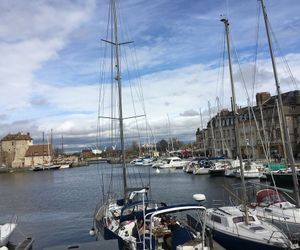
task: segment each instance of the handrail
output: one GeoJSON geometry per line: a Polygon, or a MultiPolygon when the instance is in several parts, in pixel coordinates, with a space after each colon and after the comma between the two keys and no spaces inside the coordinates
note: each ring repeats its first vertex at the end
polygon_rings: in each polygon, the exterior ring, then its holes
{"type": "MultiPolygon", "coordinates": [[[[268,238],[268,243],[270,243],[271,239],[272,239],[274,234],[277,233],[281,233],[279,234],[283,235],[281,231],[277,230],[274,230],[271,235],[269,239],[268,238]]],[[[286,243],[286,239],[287,240],[289,239],[286,237],[284,238],[280,236],[281,237],[274,237],[276,240],[276,238],[280,238],[284,239],[284,243],[287,247],[289,245],[286,243]]]]}
{"type": "Polygon", "coordinates": [[[235,224],[234,222],[235,228],[236,226],[237,235],[240,236],[239,233],[238,227],[236,222],[235,224]]]}

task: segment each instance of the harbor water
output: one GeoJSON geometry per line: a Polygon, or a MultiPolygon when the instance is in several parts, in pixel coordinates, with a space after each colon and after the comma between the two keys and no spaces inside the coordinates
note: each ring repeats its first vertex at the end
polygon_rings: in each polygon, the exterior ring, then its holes
{"type": "MultiPolygon", "coordinates": [[[[102,188],[111,184],[112,187],[120,185],[119,192],[121,193],[122,170],[120,166],[103,163],[83,167],[60,170],[34,172],[32,171],[1,174],[0,179],[1,200],[0,205],[0,223],[8,222],[12,216],[18,215],[18,228],[10,240],[17,242],[25,236],[32,236],[35,240],[33,249],[42,249],[51,246],[90,242],[95,239],[88,235],[92,223],[93,213],[96,205],[102,197],[102,188]],[[112,169],[120,179],[118,183],[112,183],[110,176],[112,169]]],[[[208,208],[224,200],[228,200],[228,195],[222,186],[241,182],[235,178],[215,177],[187,174],[180,170],[162,170],[158,173],[150,167],[137,167],[129,166],[128,171],[129,177],[140,177],[146,181],[150,175],[151,191],[151,197],[156,200],[164,202],[168,204],[193,203],[192,195],[196,193],[202,193],[206,195],[208,208]]],[[[133,180],[131,185],[136,186],[133,180]]]]}

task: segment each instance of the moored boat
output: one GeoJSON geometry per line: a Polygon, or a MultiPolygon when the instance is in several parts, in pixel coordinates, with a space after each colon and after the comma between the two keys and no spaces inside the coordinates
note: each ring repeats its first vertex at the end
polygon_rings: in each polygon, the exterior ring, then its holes
{"type": "Polygon", "coordinates": [[[182,158],[176,157],[171,157],[164,159],[162,165],[157,167],[157,168],[166,169],[181,169],[186,166],[189,162],[181,159],[182,158]]]}
{"type": "MultiPolygon", "coordinates": [[[[258,167],[259,167],[255,162],[249,161],[245,161],[247,162],[243,162],[244,174],[244,178],[251,179],[255,178],[259,178],[261,175],[261,174],[258,167]]],[[[241,174],[239,169],[237,169],[236,173],[236,177],[239,178],[241,178],[241,174]]]]}
{"type": "Polygon", "coordinates": [[[12,222],[3,224],[0,224],[0,248],[6,246],[8,243],[10,237],[16,228],[17,226],[17,217],[14,217],[12,222]]]}
{"type": "Polygon", "coordinates": [[[256,213],[257,217],[267,221],[271,222],[286,233],[286,234],[291,240],[295,240],[300,242],[300,208],[298,208],[293,204],[287,200],[283,194],[280,191],[272,189],[264,189],[256,192],[256,199],[255,203],[251,203],[251,210],[256,213]]]}
{"type": "Polygon", "coordinates": [[[227,249],[235,250],[272,249],[296,249],[300,246],[292,244],[285,234],[272,224],[259,220],[254,214],[250,213],[248,215],[249,223],[245,223],[245,214],[240,207],[221,207],[215,208],[207,209],[207,226],[211,231],[214,240],[227,249]]]}
{"type": "MultiPolygon", "coordinates": [[[[102,200],[97,206],[95,210],[92,228],[90,234],[96,236],[97,241],[102,237],[106,240],[118,239],[119,249],[148,249],[152,250],[161,249],[186,249],[185,244],[189,244],[189,249],[208,250],[207,241],[205,238],[205,219],[200,230],[197,227],[193,228],[183,221],[188,216],[183,213],[195,212],[195,221],[203,221],[202,217],[205,216],[206,209],[202,206],[185,204],[167,206],[164,202],[159,202],[153,201],[148,198],[148,191],[150,184],[145,185],[144,181],[139,188],[139,182],[136,178],[133,186],[128,182],[127,165],[125,161],[125,150],[124,123],[122,97],[121,72],[120,61],[121,59],[119,46],[124,45],[131,42],[125,42],[119,43],[118,37],[120,35],[118,31],[119,25],[117,15],[120,9],[115,0],[110,0],[110,10],[107,27],[106,38],[102,40],[111,47],[107,50],[111,52],[111,60],[102,59],[109,64],[111,71],[108,73],[112,82],[111,85],[103,81],[100,89],[102,90],[103,85],[109,85],[109,89],[112,91],[110,95],[104,95],[109,98],[107,106],[109,110],[103,110],[103,116],[100,107],[98,119],[108,119],[105,112],[116,115],[109,119],[118,123],[111,128],[118,127],[118,137],[120,144],[122,175],[114,176],[112,170],[110,177],[111,183],[114,179],[122,177],[123,185],[123,194],[120,194],[120,186],[118,185],[117,190],[113,190],[113,186],[109,183],[104,187],[105,183],[102,183],[102,200]],[[120,199],[116,199],[117,194],[120,199]],[[113,109],[117,107],[117,111],[113,109]],[[176,216],[178,212],[180,216],[176,216]]],[[[162,166],[182,167],[183,163],[180,158],[172,158],[162,166]],[[174,159],[176,164],[172,165],[174,159]]],[[[115,140],[116,134],[114,130],[111,134],[115,140]]],[[[139,124],[138,129],[142,126],[139,124]]]]}
{"type": "Polygon", "coordinates": [[[216,163],[212,163],[212,165],[209,169],[209,172],[210,176],[223,176],[225,172],[225,164],[224,164],[220,162],[214,162],[216,163]]]}

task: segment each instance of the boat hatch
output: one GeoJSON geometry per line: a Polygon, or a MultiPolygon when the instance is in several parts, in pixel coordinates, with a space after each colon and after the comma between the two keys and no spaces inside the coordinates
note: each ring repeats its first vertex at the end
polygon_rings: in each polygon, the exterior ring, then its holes
{"type": "MultiPolygon", "coordinates": [[[[234,217],[233,219],[233,223],[237,223],[244,222],[244,216],[237,216],[239,217],[234,217]]],[[[248,220],[251,221],[255,221],[254,217],[252,216],[248,216],[248,220]]]]}
{"type": "Polygon", "coordinates": [[[263,209],[266,211],[264,212],[270,212],[271,214],[272,210],[272,209],[267,208],[263,209]]]}
{"type": "Polygon", "coordinates": [[[258,231],[262,231],[266,229],[261,226],[253,226],[249,228],[251,229],[250,230],[255,232],[258,231]]]}

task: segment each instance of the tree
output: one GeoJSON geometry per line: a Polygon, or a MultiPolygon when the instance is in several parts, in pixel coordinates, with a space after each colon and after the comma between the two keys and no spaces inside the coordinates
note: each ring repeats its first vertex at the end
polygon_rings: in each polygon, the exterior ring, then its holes
{"type": "Polygon", "coordinates": [[[158,151],[161,152],[166,152],[168,147],[168,142],[165,140],[163,139],[159,141],[156,145],[158,151]]]}
{"type": "Polygon", "coordinates": [[[132,142],[132,147],[131,147],[133,154],[138,155],[139,155],[140,148],[139,144],[135,141],[132,142]]]}

